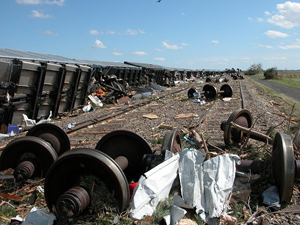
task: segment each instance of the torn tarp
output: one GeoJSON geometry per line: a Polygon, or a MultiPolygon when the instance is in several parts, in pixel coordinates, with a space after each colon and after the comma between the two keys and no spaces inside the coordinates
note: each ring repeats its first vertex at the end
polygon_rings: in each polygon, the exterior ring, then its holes
{"type": "Polygon", "coordinates": [[[180,179],[182,196],[185,201],[185,203],[191,206],[196,207],[196,211],[205,222],[210,218],[219,217],[223,211],[229,195],[231,193],[235,177],[235,164],[239,159],[238,155],[226,154],[222,155],[203,162],[205,155],[197,150],[185,149],[181,154],[179,169],[179,175],[180,179]]]}
{"type": "Polygon", "coordinates": [[[159,202],[167,198],[172,187],[174,181],[177,176],[177,172],[179,164],[179,155],[177,154],[152,169],[141,176],[139,180],[133,196],[132,202],[131,213],[131,217],[135,219],[142,219],[143,217],[148,215],[151,216],[155,210],[159,202]]]}

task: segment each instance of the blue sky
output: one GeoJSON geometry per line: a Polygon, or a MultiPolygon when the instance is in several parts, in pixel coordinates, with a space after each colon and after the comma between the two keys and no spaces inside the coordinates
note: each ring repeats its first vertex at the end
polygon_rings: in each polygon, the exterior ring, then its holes
{"type": "Polygon", "coordinates": [[[0,10],[0,48],[5,48],[49,54],[55,54],[71,58],[118,62],[131,61],[155,64],[172,67],[195,69],[214,69],[237,68],[246,69],[254,63],[262,63],[264,69],[275,66],[279,69],[300,69],[300,1],[254,0],[163,0],[159,3],[155,0],[2,0],[0,10]]]}

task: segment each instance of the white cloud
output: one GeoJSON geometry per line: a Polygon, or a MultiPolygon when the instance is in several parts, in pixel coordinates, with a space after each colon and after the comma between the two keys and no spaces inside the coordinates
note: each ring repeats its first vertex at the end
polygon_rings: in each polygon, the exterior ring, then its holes
{"type": "Polygon", "coordinates": [[[280,32],[280,31],[269,30],[263,34],[265,34],[265,35],[271,38],[285,38],[289,36],[288,34],[280,32]]]}
{"type": "Polygon", "coordinates": [[[123,54],[124,53],[114,52],[111,54],[118,56],[122,56],[123,54]]]}
{"type": "Polygon", "coordinates": [[[106,32],[108,33],[107,34],[113,35],[117,32],[110,30],[106,32]]]}
{"type": "Polygon", "coordinates": [[[270,23],[283,28],[290,29],[294,27],[300,26],[300,3],[287,1],[288,2],[286,2],[282,4],[277,4],[277,8],[278,12],[270,18],[267,21],[270,23]]]}
{"type": "Polygon", "coordinates": [[[256,21],[258,22],[262,22],[264,20],[261,18],[257,18],[256,21]]]}
{"type": "Polygon", "coordinates": [[[295,44],[293,45],[279,46],[279,48],[284,50],[295,49],[300,49],[300,44],[295,44]]]}
{"type": "Polygon", "coordinates": [[[253,18],[251,17],[246,18],[250,21],[253,21],[253,18]]]}
{"type": "Polygon", "coordinates": [[[140,56],[144,55],[148,55],[144,52],[142,51],[136,51],[131,53],[135,55],[140,55],[140,56]]]}
{"type": "Polygon", "coordinates": [[[43,34],[50,35],[59,36],[59,34],[57,33],[53,33],[52,31],[48,30],[40,32],[43,34]]]}
{"type": "Polygon", "coordinates": [[[154,50],[161,52],[163,52],[163,50],[159,48],[157,48],[154,50]]]}
{"type": "Polygon", "coordinates": [[[145,34],[147,33],[143,30],[139,29],[139,33],[141,34],[145,34]]]}
{"type": "Polygon", "coordinates": [[[219,41],[217,40],[212,40],[211,42],[214,44],[219,44],[219,41]]]}
{"type": "Polygon", "coordinates": [[[154,60],[159,61],[165,61],[165,58],[154,58],[154,60]]]}
{"type": "Polygon", "coordinates": [[[272,61],[277,60],[278,61],[287,60],[287,57],[264,57],[261,59],[268,61],[272,61]]]}
{"type": "Polygon", "coordinates": [[[92,30],[91,29],[90,34],[94,35],[98,35],[100,33],[96,30],[92,30]]]}
{"type": "Polygon", "coordinates": [[[48,14],[44,14],[41,10],[32,10],[32,12],[30,16],[30,17],[35,18],[51,18],[52,16],[48,14]]]}
{"type": "Polygon", "coordinates": [[[265,15],[270,16],[272,14],[268,11],[265,11],[264,15],[265,13],[265,15]]]}
{"type": "Polygon", "coordinates": [[[139,33],[135,30],[129,29],[127,29],[125,33],[128,35],[136,35],[139,33]]]}
{"type": "Polygon", "coordinates": [[[261,48],[273,49],[275,48],[269,45],[255,44],[255,46],[261,48]]]}
{"type": "Polygon", "coordinates": [[[189,44],[185,43],[181,43],[181,45],[185,47],[185,46],[189,46],[189,44]]]}
{"type": "Polygon", "coordinates": [[[171,45],[166,42],[162,42],[162,44],[165,48],[173,50],[177,50],[182,49],[182,47],[177,45],[171,45]]]}
{"type": "Polygon", "coordinates": [[[53,1],[49,0],[16,0],[17,3],[22,4],[34,5],[43,4],[54,5],[63,6],[65,2],[65,0],[51,0],[53,1]]]}
{"type": "Polygon", "coordinates": [[[106,48],[106,47],[101,41],[97,39],[95,42],[95,45],[92,47],[97,48],[106,48]]]}
{"type": "Polygon", "coordinates": [[[183,16],[187,15],[186,14],[182,12],[181,15],[183,16]]]}

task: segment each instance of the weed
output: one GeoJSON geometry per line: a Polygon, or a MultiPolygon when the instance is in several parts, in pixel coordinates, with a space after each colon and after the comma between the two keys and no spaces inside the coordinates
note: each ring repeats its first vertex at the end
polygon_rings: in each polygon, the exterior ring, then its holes
{"type": "Polygon", "coordinates": [[[163,138],[158,138],[153,140],[152,139],[151,144],[156,145],[154,144],[161,145],[163,142],[163,138]]]}
{"type": "Polygon", "coordinates": [[[7,218],[9,218],[17,216],[17,211],[16,213],[15,208],[8,204],[6,204],[0,207],[0,216],[7,218]]]}
{"type": "Polygon", "coordinates": [[[153,224],[159,224],[159,223],[163,218],[165,216],[170,214],[170,209],[172,202],[172,198],[167,198],[166,200],[160,203],[159,204],[156,208],[156,209],[153,215],[153,221],[152,219],[153,224]]]}

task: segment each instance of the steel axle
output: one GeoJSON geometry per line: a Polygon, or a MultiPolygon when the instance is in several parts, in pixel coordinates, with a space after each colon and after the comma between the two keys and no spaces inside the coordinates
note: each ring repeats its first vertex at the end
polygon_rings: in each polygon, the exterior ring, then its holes
{"type": "Polygon", "coordinates": [[[224,132],[224,141],[227,146],[231,145],[233,142],[236,143],[240,143],[244,142],[245,143],[247,136],[252,139],[263,142],[267,142],[267,141],[271,142],[272,140],[269,136],[260,132],[256,131],[251,128],[252,124],[252,120],[251,113],[246,109],[241,109],[233,112],[230,116],[227,121],[223,121],[221,124],[221,128],[224,132]]]}

